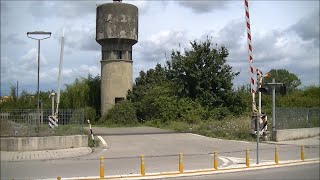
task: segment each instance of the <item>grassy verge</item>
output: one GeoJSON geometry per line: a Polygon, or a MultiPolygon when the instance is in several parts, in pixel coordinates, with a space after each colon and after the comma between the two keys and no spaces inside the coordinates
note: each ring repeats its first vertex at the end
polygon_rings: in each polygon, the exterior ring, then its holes
{"type": "Polygon", "coordinates": [[[229,117],[222,121],[212,121],[200,122],[196,124],[189,124],[185,122],[177,121],[173,121],[166,124],[162,124],[158,121],[150,121],[145,123],[144,125],[154,127],[167,129],[172,130],[176,132],[189,132],[210,137],[221,138],[225,139],[242,140],[252,141],[256,140],[250,135],[250,117],[243,117],[237,118],[233,117],[229,117]]]}
{"type": "Polygon", "coordinates": [[[206,136],[209,137],[228,139],[237,140],[255,141],[255,138],[252,137],[250,133],[250,117],[242,116],[244,117],[234,117],[230,116],[221,121],[216,120],[206,121],[200,121],[196,123],[192,124],[186,122],[180,121],[171,121],[167,123],[163,123],[158,120],[147,121],[143,123],[135,123],[134,125],[118,124],[107,123],[95,125],[93,126],[100,127],[106,127],[110,128],[123,127],[134,127],[145,126],[154,127],[158,128],[171,130],[177,132],[188,132],[206,136]]]}

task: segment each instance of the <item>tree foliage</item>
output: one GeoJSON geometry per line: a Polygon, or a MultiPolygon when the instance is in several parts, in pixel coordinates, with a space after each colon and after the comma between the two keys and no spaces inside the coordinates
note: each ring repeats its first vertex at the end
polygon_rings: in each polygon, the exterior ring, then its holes
{"type": "MultiPolygon", "coordinates": [[[[135,125],[139,122],[148,124],[168,124],[172,123],[184,128],[189,127],[203,126],[204,130],[208,123],[217,125],[221,125],[221,127],[230,126],[231,122],[226,121],[226,117],[238,116],[243,114],[248,115],[251,111],[251,98],[249,85],[244,85],[234,90],[232,81],[239,73],[233,72],[231,67],[227,62],[229,54],[227,48],[223,46],[213,46],[212,40],[208,39],[204,41],[195,41],[191,42],[191,48],[182,53],[179,51],[173,51],[170,58],[163,67],[159,64],[152,68],[146,71],[141,71],[139,75],[135,80],[132,91],[128,91],[127,100],[116,104],[107,114],[98,121],[101,107],[101,80],[100,76],[93,77],[90,73],[86,78],[77,79],[71,84],[66,85],[66,89],[61,92],[60,108],[71,109],[85,108],[85,118],[86,118],[105,125],[128,126],[135,125]],[[215,123],[217,120],[222,122],[215,123]]],[[[264,83],[271,82],[273,77],[278,82],[286,83],[288,92],[287,96],[277,96],[277,106],[294,107],[320,107],[319,97],[320,87],[309,87],[305,89],[297,89],[301,84],[300,80],[295,74],[283,69],[274,69],[270,71],[272,77],[264,79],[264,83]]],[[[1,109],[9,108],[10,109],[28,108],[32,109],[36,108],[36,94],[33,95],[23,91],[20,97],[0,104],[1,109]]],[[[271,115],[272,96],[262,95],[262,101],[263,111],[271,115]]],[[[40,92],[40,98],[43,102],[43,108],[51,109],[51,102],[48,96],[48,92],[40,92]]],[[[15,95],[15,87],[11,87],[11,94],[15,95]]],[[[213,125],[209,129],[218,132],[213,125]]],[[[204,134],[213,132],[208,130],[204,134]]]]}
{"type": "MultiPolygon", "coordinates": [[[[271,73],[271,75],[269,78],[265,78],[264,81],[265,84],[272,82],[273,77],[274,78],[276,82],[283,83],[285,84],[288,92],[293,92],[291,91],[297,90],[298,86],[302,85],[301,84],[301,81],[295,74],[291,73],[287,70],[283,69],[273,69],[268,73],[271,73]]],[[[276,87],[276,92],[280,92],[279,87],[276,87]]]]}
{"type": "Polygon", "coordinates": [[[194,100],[198,100],[205,106],[209,106],[211,109],[219,106],[229,106],[231,101],[232,101],[233,87],[232,81],[239,73],[232,72],[232,67],[226,63],[229,54],[227,49],[223,46],[219,48],[213,48],[213,44],[210,39],[202,42],[191,41],[191,50],[186,50],[184,56],[178,51],[172,53],[171,60],[167,62],[169,69],[169,77],[177,84],[179,96],[188,97],[194,100]]]}
{"type": "Polygon", "coordinates": [[[133,91],[128,93],[128,99],[133,103],[136,108],[137,118],[141,121],[148,121],[157,120],[162,123],[166,123],[174,121],[181,121],[192,124],[205,120],[214,119],[220,120],[231,113],[238,114],[242,114],[245,107],[245,102],[239,93],[233,90],[232,80],[238,73],[232,72],[232,68],[227,64],[228,50],[223,46],[218,49],[213,47],[212,41],[208,39],[204,42],[191,42],[191,50],[186,50],[184,54],[179,51],[173,51],[171,55],[171,59],[166,62],[166,66],[163,67],[158,63],[154,69],[150,69],[146,72],[141,71],[139,77],[136,78],[135,83],[133,87],[133,91]]]}

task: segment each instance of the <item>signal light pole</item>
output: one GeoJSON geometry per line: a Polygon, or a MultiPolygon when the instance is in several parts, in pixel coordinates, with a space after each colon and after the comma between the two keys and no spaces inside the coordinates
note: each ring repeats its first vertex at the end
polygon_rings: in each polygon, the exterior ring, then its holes
{"type": "Polygon", "coordinates": [[[275,87],[276,85],[280,85],[285,87],[283,83],[276,83],[274,77],[272,80],[272,83],[268,83],[266,84],[271,85],[272,89],[272,139],[275,140],[275,133],[276,129],[275,124],[276,120],[275,113],[275,87]]]}
{"type": "Polygon", "coordinates": [[[40,122],[40,111],[39,113],[40,99],[39,84],[39,80],[40,64],[40,41],[46,39],[50,38],[51,36],[51,32],[37,31],[33,31],[35,32],[27,32],[28,39],[29,38],[39,41],[38,42],[38,72],[37,89],[37,94],[38,92],[37,101],[37,112],[38,116],[37,121],[38,126],[40,124],[39,120],[40,122]],[[40,35],[49,36],[47,37],[37,38],[29,36],[30,35],[40,35]]]}

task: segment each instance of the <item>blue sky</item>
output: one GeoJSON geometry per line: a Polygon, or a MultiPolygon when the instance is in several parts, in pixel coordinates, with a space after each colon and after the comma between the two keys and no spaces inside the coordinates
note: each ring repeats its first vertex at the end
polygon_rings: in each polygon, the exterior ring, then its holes
{"type": "MultiPolygon", "coordinates": [[[[57,81],[59,61],[59,52],[60,48],[59,39],[64,27],[66,40],[62,78],[62,84],[68,84],[73,82],[75,78],[85,77],[90,73],[95,76],[100,74],[100,64],[101,56],[100,47],[95,40],[95,13],[97,4],[110,3],[110,1],[18,1],[1,0],[1,95],[7,95],[11,85],[15,85],[19,80],[19,91],[26,90],[30,92],[35,92],[37,85],[37,41],[27,38],[26,31],[51,31],[53,34],[51,38],[41,42],[40,89],[46,91],[57,88],[57,81]]],[[[244,0],[224,1],[145,1],[123,0],[123,3],[130,3],[139,7],[139,42],[133,47],[133,78],[137,77],[138,73],[154,67],[158,63],[163,64],[173,50],[181,50],[190,48],[189,42],[195,40],[204,40],[207,36],[211,36],[214,43],[227,46],[230,54],[227,63],[231,65],[234,71],[239,71],[240,75],[234,79],[235,86],[249,83],[249,69],[244,10],[244,0]]],[[[319,85],[319,1],[249,1],[249,5],[253,47],[254,67],[260,69],[265,73],[272,69],[278,69],[283,68],[297,75],[301,80],[304,86],[319,85]]]]}

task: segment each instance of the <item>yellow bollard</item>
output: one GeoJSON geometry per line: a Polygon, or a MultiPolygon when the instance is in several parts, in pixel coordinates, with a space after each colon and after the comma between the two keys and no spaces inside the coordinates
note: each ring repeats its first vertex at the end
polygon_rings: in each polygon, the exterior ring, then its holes
{"type": "Polygon", "coordinates": [[[301,145],[301,160],[304,161],[305,160],[304,151],[304,145],[301,145]]]}
{"type": "Polygon", "coordinates": [[[144,155],[141,155],[141,175],[144,176],[145,176],[145,168],[144,155]]]}
{"type": "Polygon", "coordinates": [[[278,154],[278,147],[275,147],[275,163],[278,164],[278,157],[279,159],[278,154]]]}
{"type": "Polygon", "coordinates": [[[216,150],[214,153],[214,169],[217,170],[218,168],[217,154],[216,150]]]}
{"type": "Polygon", "coordinates": [[[60,178],[58,175],[57,180],[61,180],[61,176],[60,178]]]}
{"type": "Polygon", "coordinates": [[[183,155],[181,152],[179,155],[179,172],[182,173],[183,173],[183,155]]]}
{"type": "Polygon", "coordinates": [[[104,158],[102,155],[100,158],[100,178],[104,178],[104,158]]]}
{"type": "Polygon", "coordinates": [[[249,157],[249,149],[247,147],[246,152],[246,166],[249,167],[250,166],[249,157]]]}

